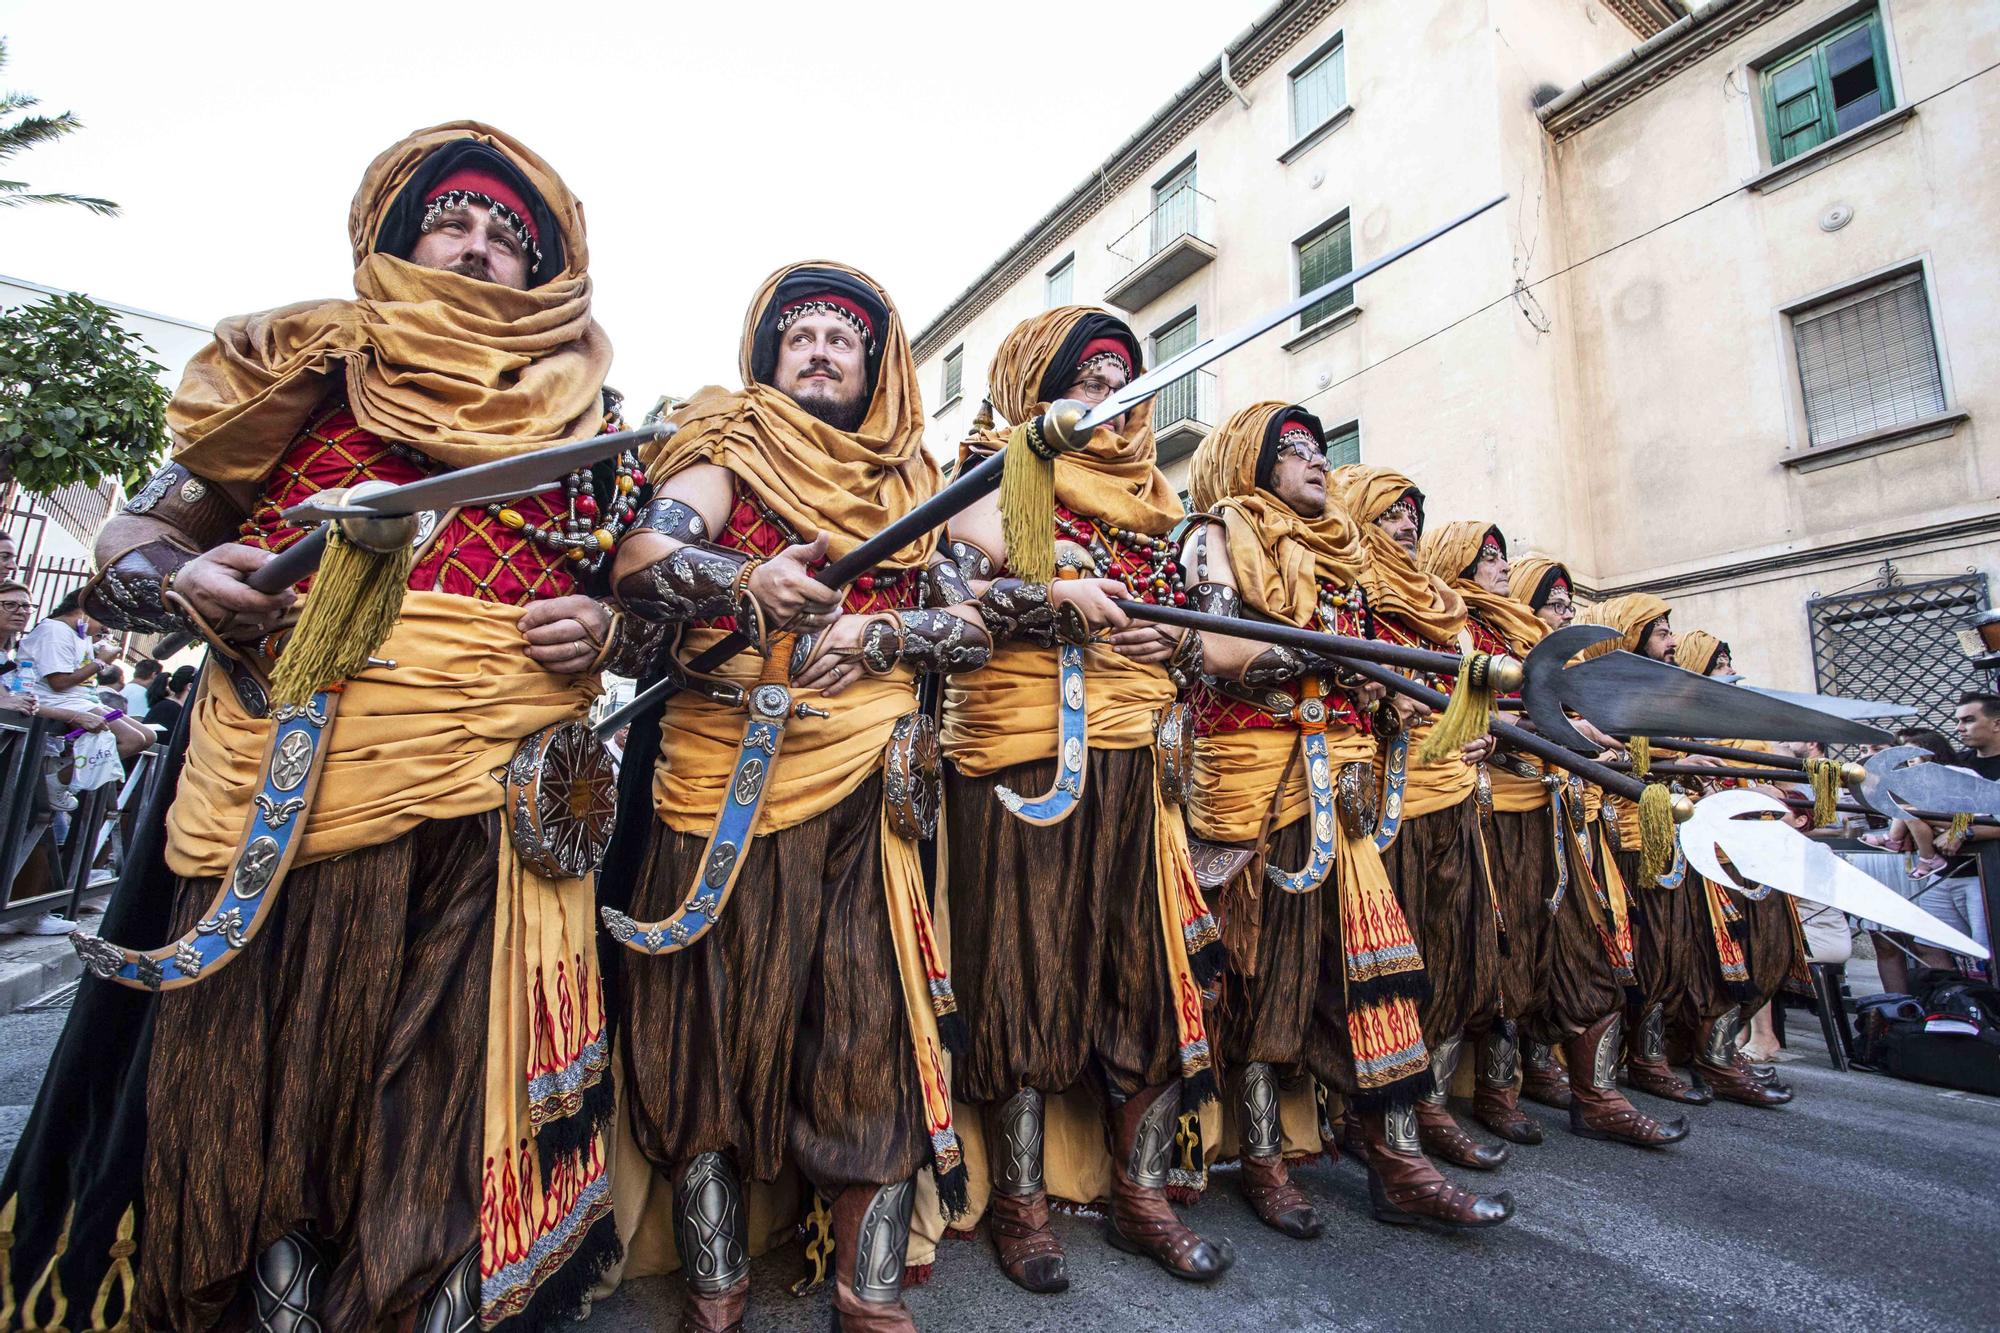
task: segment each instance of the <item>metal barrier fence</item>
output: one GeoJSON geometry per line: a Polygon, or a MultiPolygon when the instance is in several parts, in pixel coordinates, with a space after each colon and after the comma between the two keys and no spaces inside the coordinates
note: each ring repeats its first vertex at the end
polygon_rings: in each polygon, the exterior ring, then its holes
{"type": "Polygon", "coordinates": [[[0,923],[56,912],[74,921],[91,886],[92,872],[115,832],[128,832],[157,780],[164,748],[156,745],[133,758],[123,781],[78,794],[78,808],[70,813],[67,838],[56,843],[54,813],[46,796],[46,757],[56,724],[45,718],[0,717],[0,866],[8,892],[0,910],[0,923]],[[18,897],[25,881],[31,884],[39,878],[39,891],[18,897]]]}

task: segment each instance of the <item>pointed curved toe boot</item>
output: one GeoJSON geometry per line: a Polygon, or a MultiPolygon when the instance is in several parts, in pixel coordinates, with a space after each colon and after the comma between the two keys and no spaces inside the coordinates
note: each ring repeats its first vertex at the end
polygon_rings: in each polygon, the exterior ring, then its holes
{"type": "Polygon", "coordinates": [[[1206,1240],[1181,1221],[1165,1195],[1174,1127],[1180,1103],[1179,1082],[1144,1088],[1110,1112],[1112,1147],[1112,1210],[1106,1237],[1115,1248],[1149,1257],[1174,1276],[1193,1282],[1208,1282],[1222,1275],[1233,1263],[1234,1251],[1227,1241],[1206,1240]]]}
{"type": "Polygon", "coordinates": [[[1572,1132],[1581,1137],[1616,1141],[1644,1147],[1663,1147],[1686,1138],[1689,1129],[1685,1116],[1662,1122],[1639,1111],[1615,1089],[1614,1072],[1620,1045],[1623,1015],[1614,1011],[1566,1043],[1573,1098],[1569,1110],[1572,1132]]]}
{"type": "Polygon", "coordinates": [[[1426,1225],[1450,1229],[1477,1229],[1504,1224],[1514,1213],[1514,1201],[1506,1191],[1486,1196],[1471,1193],[1448,1182],[1424,1156],[1420,1148],[1413,1109],[1404,1107],[1360,1116],[1365,1135],[1362,1160],[1367,1169],[1373,1214],[1378,1221],[1394,1225],[1426,1225]]]}

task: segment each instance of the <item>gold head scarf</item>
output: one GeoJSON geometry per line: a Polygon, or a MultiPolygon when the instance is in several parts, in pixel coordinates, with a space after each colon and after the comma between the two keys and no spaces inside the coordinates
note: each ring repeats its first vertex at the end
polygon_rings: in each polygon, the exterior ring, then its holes
{"type": "Polygon", "coordinates": [[[594,434],[602,421],[600,390],[612,358],[611,344],[590,314],[591,287],[582,206],[547,163],[512,138],[476,122],[462,120],[415,132],[377,157],[367,170],[349,213],[356,298],[311,301],[222,321],[212,342],[192,359],[166,414],[176,441],[174,457],[205,477],[232,482],[261,482],[339,377],[358,424],[383,438],[409,445],[448,467],[463,467],[594,434]],[[565,268],[545,282],[524,292],[374,252],[375,237],[391,205],[428,156],[446,143],[468,138],[485,143],[506,157],[537,190],[561,229],[565,268]]]}
{"type": "Polygon", "coordinates": [[[1354,464],[1335,469],[1329,476],[1329,498],[1346,508],[1359,526],[1367,555],[1362,584],[1372,610],[1397,617],[1412,630],[1439,646],[1455,650],[1467,611],[1464,599],[1443,581],[1423,571],[1375,520],[1415,485],[1407,476],[1386,469],[1354,464]]]}
{"type": "MultiPolygon", "coordinates": [[[[649,475],[656,482],[696,462],[712,462],[728,469],[804,539],[825,531],[830,540],[829,558],[839,559],[941,488],[942,474],[923,446],[924,419],[913,356],[900,314],[877,282],[855,268],[828,261],[807,261],[782,267],[764,280],[748,306],[741,337],[739,368],[745,387],[735,392],[712,386],[701,389],[668,418],[680,427],[676,435],[644,453],[649,475]],[[780,389],[756,381],[752,365],[756,329],[781,282],[804,267],[840,271],[874,290],[888,314],[869,411],[857,430],[844,432],[812,415],[780,389]]],[[[941,535],[933,530],[895,553],[891,563],[908,568],[927,565],[941,535]]]]}
{"type": "Polygon", "coordinates": [[[1548,629],[1523,602],[1512,596],[1492,593],[1476,583],[1467,571],[1476,560],[1488,533],[1500,533],[1496,525],[1460,520],[1426,531],[1419,544],[1419,562],[1426,571],[1445,582],[1461,595],[1471,611],[1506,642],[1510,653],[1521,657],[1542,640],[1548,629]]]}
{"type": "Polygon", "coordinates": [[[1676,664],[1701,675],[1707,675],[1713,667],[1716,658],[1723,646],[1722,641],[1706,631],[1697,629],[1688,631],[1677,636],[1676,664]]]}
{"type": "Polygon", "coordinates": [[[1516,559],[1510,559],[1509,586],[1511,595],[1532,610],[1534,595],[1549,571],[1561,570],[1574,595],[1574,583],[1565,564],[1551,557],[1537,554],[1525,554],[1516,559]]]}
{"type": "Polygon", "coordinates": [[[1191,498],[1197,510],[1215,513],[1223,522],[1229,558],[1245,605],[1284,622],[1304,627],[1316,612],[1321,581],[1349,587],[1362,580],[1364,559],[1363,538],[1351,514],[1330,498],[1321,516],[1306,519],[1256,481],[1257,465],[1271,421],[1292,408],[1289,404],[1269,400],[1239,410],[1203,441],[1192,457],[1189,471],[1191,498]]]}
{"type": "Polygon", "coordinates": [[[1647,593],[1634,593],[1613,598],[1595,606],[1577,616],[1577,623],[1609,626],[1618,630],[1622,637],[1585,650],[1582,656],[1588,658],[1619,649],[1643,655],[1641,635],[1652,622],[1671,613],[1670,605],[1655,595],[1647,593]]]}
{"type": "MultiPolygon", "coordinates": [[[[1185,513],[1175,490],[1158,468],[1151,421],[1151,406],[1148,402],[1127,413],[1122,434],[1100,426],[1084,449],[1055,460],[1054,487],[1056,501],[1079,515],[1109,522],[1125,529],[1157,536],[1167,534],[1185,513]]],[[[1025,422],[1050,406],[1039,397],[1040,386],[1072,328],[1086,315],[1110,313],[1085,306],[1065,306],[1050,310],[1018,324],[1001,342],[988,371],[988,396],[997,412],[1013,426],[1025,422]]],[[[981,436],[976,445],[988,449],[1004,446],[1009,432],[998,429],[981,436]]],[[[1144,368],[1134,365],[1135,377],[1144,368]]]]}

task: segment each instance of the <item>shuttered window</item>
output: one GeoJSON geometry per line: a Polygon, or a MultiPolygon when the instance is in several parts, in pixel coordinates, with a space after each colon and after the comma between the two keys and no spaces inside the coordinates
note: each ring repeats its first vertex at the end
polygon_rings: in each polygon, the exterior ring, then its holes
{"type": "MultiPolygon", "coordinates": [[[[1351,270],[1353,266],[1349,218],[1344,214],[1295,243],[1299,281],[1298,295],[1303,295],[1351,270]]],[[[1352,304],[1353,288],[1349,287],[1314,303],[1300,314],[1300,330],[1309,328],[1352,304]]]]}
{"type": "Polygon", "coordinates": [[[1337,36],[1330,46],[1316,55],[1290,76],[1293,139],[1301,139],[1327,121],[1347,103],[1345,71],[1344,40],[1337,36]]]}
{"type": "Polygon", "coordinates": [[[1894,106],[1880,16],[1872,12],[1860,20],[1783,57],[1765,69],[1762,76],[1767,131],[1773,166],[1878,116],[1894,106]]]}
{"type": "Polygon", "coordinates": [[[963,345],[947,352],[943,365],[942,401],[947,404],[957,399],[961,395],[962,379],[963,345]]]}
{"type": "Polygon", "coordinates": [[[1051,308],[1072,304],[1074,292],[1074,254],[1067,256],[1046,274],[1046,305],[1051,308]]]}
{"type": "Polygon", "coordinates": [[[1326,452],[1328,469],[1360,463],[1360,429],[1357,422],[1328,434],[1326,452]]]}
{"type": "Polygon", "coordinates": [[[1811,444],[1817,446],[1920,420],[1945,411],[1945,396],[1923,274],[1914,270],[1792,315],[1794,338],[1811,444]]]}

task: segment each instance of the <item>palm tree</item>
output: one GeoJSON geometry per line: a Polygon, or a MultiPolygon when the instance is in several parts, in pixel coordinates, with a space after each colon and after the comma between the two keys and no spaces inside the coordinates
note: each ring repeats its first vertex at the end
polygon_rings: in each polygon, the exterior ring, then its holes
{"type": "MultiPolygon", "coordinates": [[[[25,114],[38,105],[38,99],[29,94],[0,90],[0,163],[33,147],[60,139],[82,127],[82,123],[71,113],[66,112],[56,116],[25,114]]],[[[0,207],[16,207],[27,204],[55,203],[76,205],[103,216],[115,216],[119,210],[118,204],[105,199],[61,193],[30,193],[26,182],[0,179],[0,207]]],[[[0,69],[4,69],[7,54],[5,39],[0,37],[0,69]]]]}

